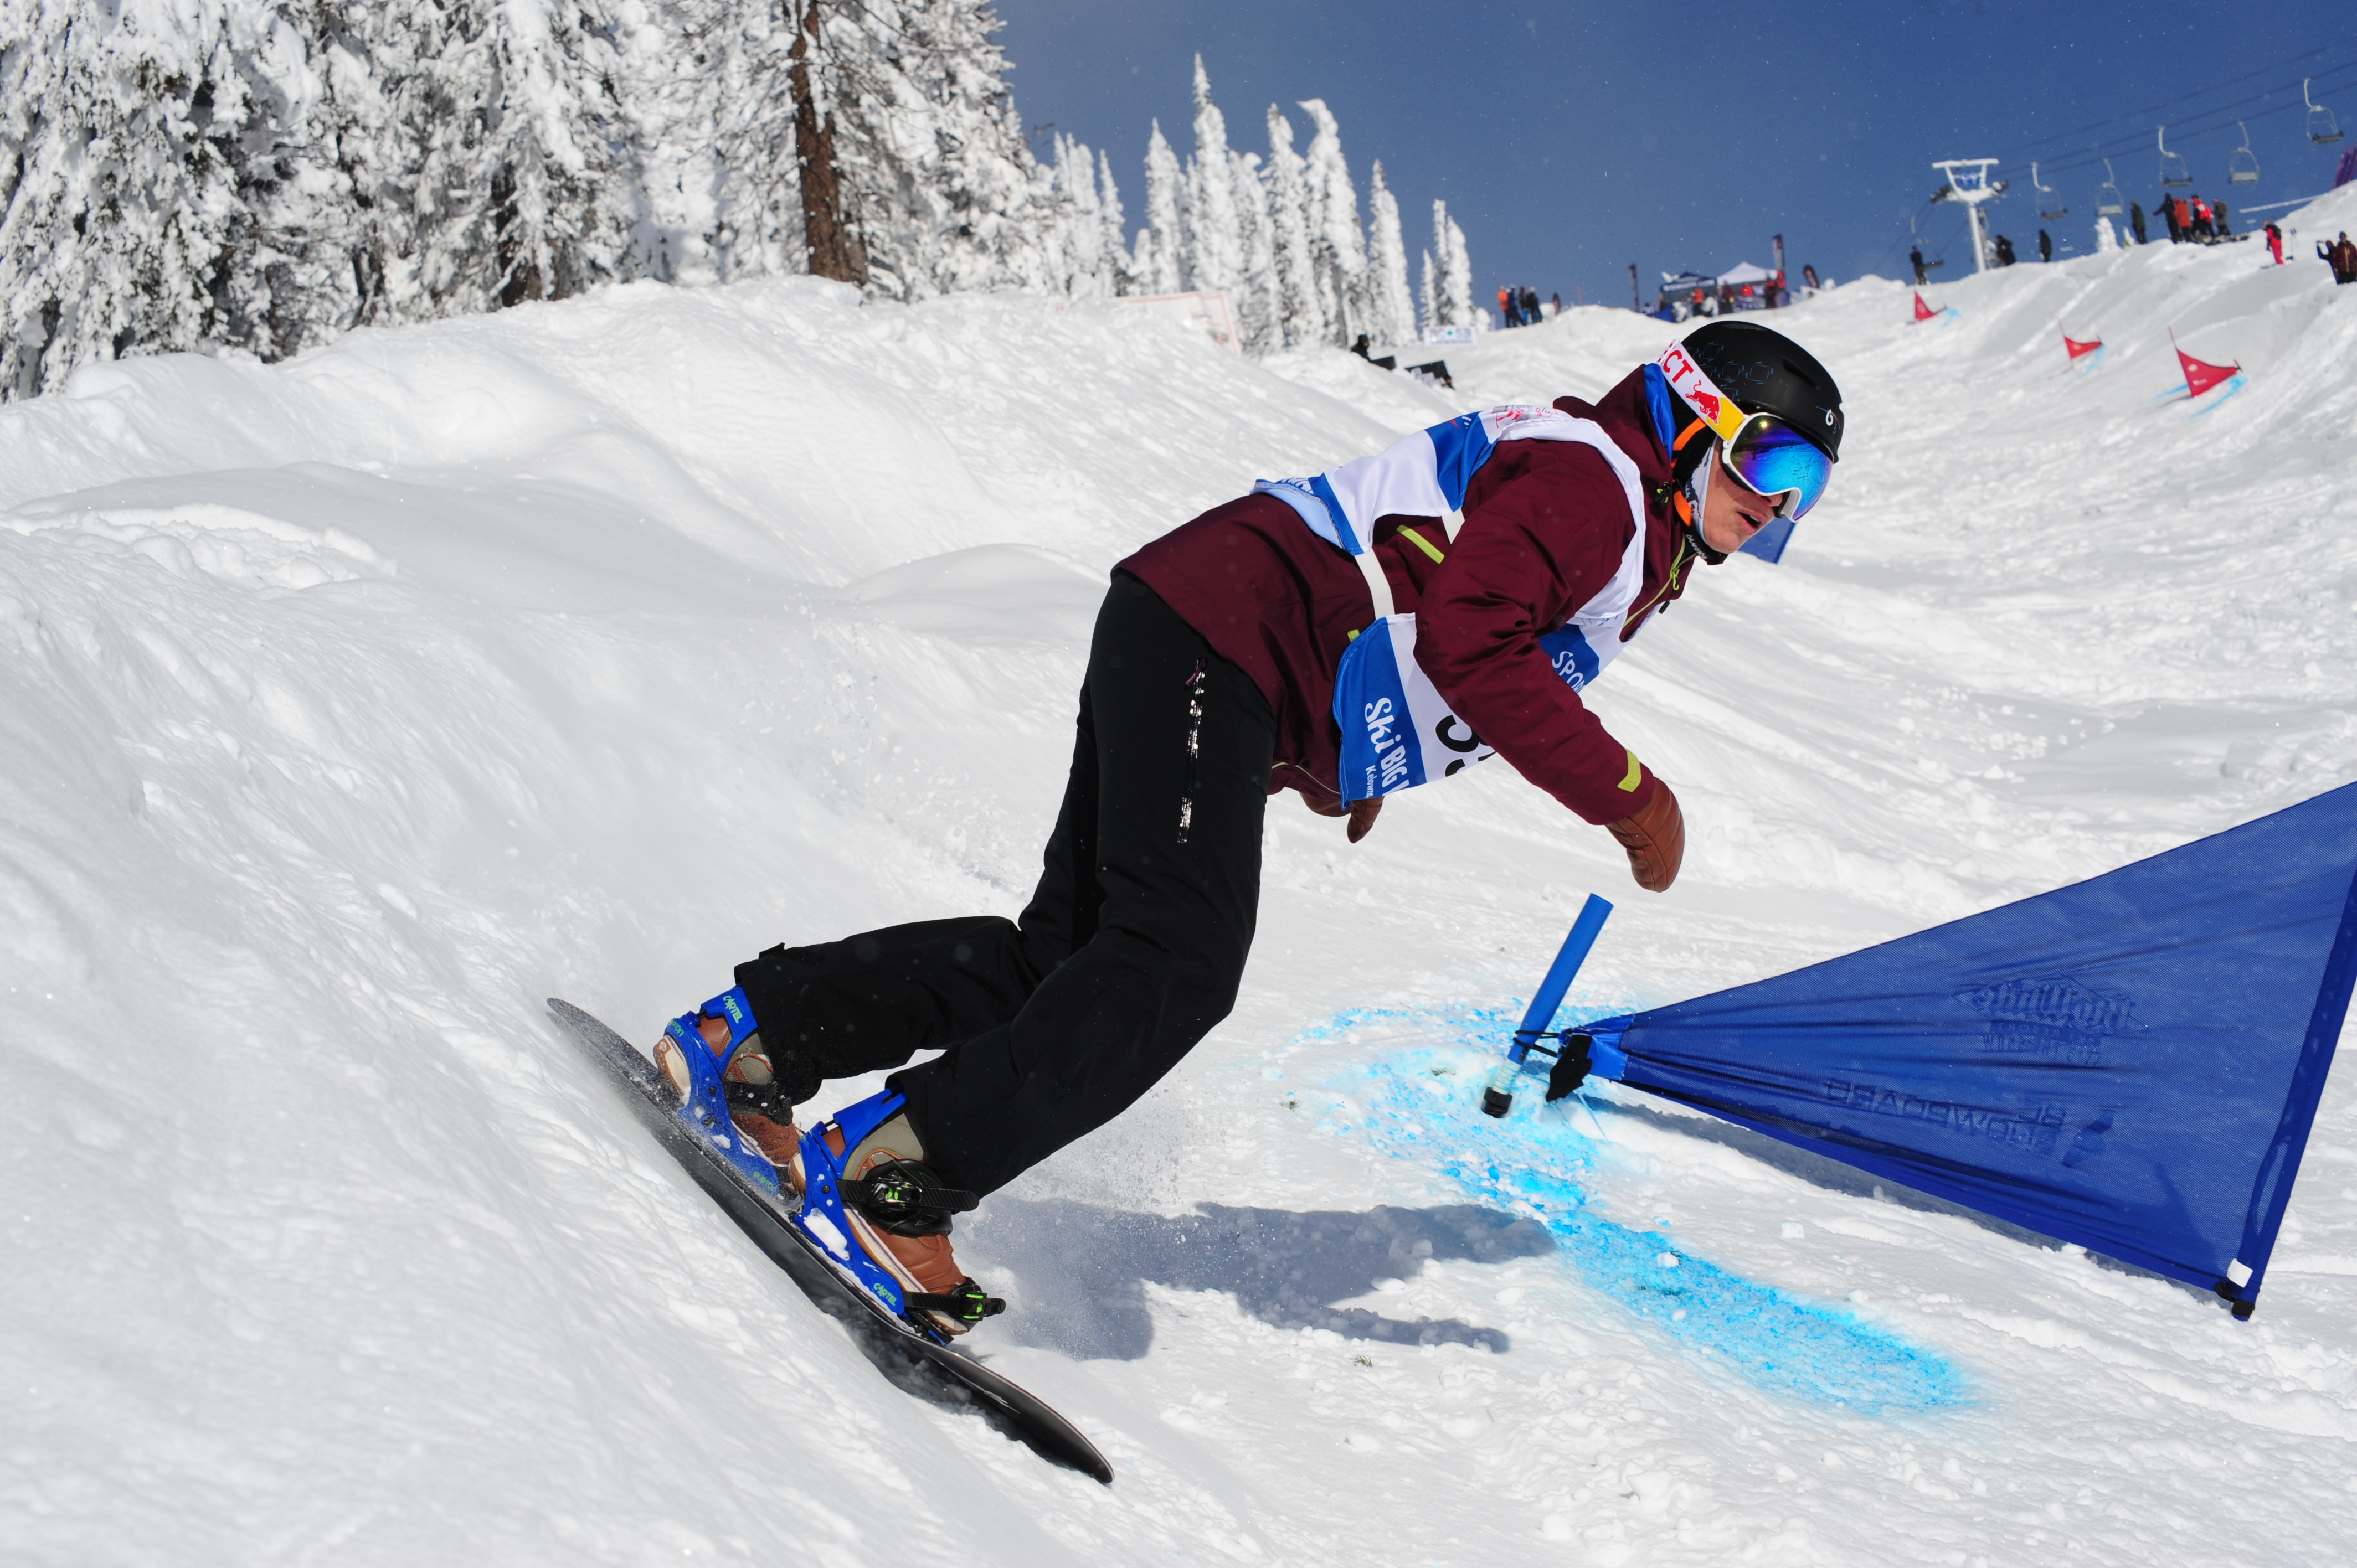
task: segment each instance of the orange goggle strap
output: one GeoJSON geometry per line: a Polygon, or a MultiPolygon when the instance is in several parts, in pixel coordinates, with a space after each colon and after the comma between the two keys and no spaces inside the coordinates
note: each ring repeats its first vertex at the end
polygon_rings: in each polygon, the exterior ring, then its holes
{"type": "Polygon", "coordinates": [[[1674,492],[1684,491],[1690,488],[1695,476],[1712,448],[1709,439],[1695,441],[1697,435],[1706,436],[1713,434],[1707,422],[1698,418],[1689,424],[1676,437],[1671,447],[1673,460],[1670,486],[1674,492]]]}

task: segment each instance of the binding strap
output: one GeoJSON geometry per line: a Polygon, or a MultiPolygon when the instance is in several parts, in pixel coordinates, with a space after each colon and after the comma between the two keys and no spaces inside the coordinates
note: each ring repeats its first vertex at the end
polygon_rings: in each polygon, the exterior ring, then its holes
{"type": "Polygon", "coordinates": [[[949,1293],[904,1293],[902,1298],[906,1311],[911,1313],[936,1312],[962,1323],[972,1325],[1006,1311],[1006,1304],[1004,1299],[987,1295],[970,1276],[949,1293]]]}
{"type": "Polygon", "coordinates": [[[843,1199],[866,1215],[887,1223],[968,1211],[978,1208],[979,1197],[970,1191],[944,1187],[925,1179],[931,1173],[918,1174],[919,1168],[900,1161],[890,1161],[877,1168],[877,1174],[862,1179],[844,1179],[837,1184],[843,1199]]]}

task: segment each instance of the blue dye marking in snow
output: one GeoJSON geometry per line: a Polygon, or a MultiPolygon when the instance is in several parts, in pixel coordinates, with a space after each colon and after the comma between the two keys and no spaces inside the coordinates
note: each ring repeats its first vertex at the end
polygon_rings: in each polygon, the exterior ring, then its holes
{"type": "MultiPolygon", "coordinates": [[[[1391,1036],[1409,1047],[1347,1069],[1328,1084],[1357,1107],[1364,1137],[1386,1155],[1426,1165],[1469,1195],[1487,1197],[1542,1222],[1587,1283],[1695,1354],[1703,1368],[1731,1370],[1765,1391],[1863,1412],[1931,1410],[1965,1403],[1964,1379],[1951,1364],[1848,1314],[1733,1274],[1686,1252],[1663,1233],[1631,1230],[1590,1213],[1576,1175],[1592,1168],[1596,1144],[1576,1129],[1587,1113],[1576,1100],[1544,1106],[1543,1079],[1521,1079],[1512,1112],[1501,1122],[1478,1110],[1479,1089],[1520,1017],[1519,1008],[1451,1011],[1351,1010],[1303,1031],[1301,1044],[1351,1033],[1391,1036]],[[1414,1046],[1418,1037],[1448,1039],[1446,1046],[1414,1046]]],[[[1349,1133],[1353,1119],[1340,1105],[1318,1123],[1322,1133],[1349,1133]]],[[[1608,1015],[1612,1006],[1566,1008],[1565,1018],[1608,1015]]]]}
{"type": "Polygon", "coordinates": [[[2199,417],[2212,411],[2244,389],[2248,383],[2246,376],[2238,372],[2222,386],[2213,389],[2206,403],[2186,417],[2199,417]]]}

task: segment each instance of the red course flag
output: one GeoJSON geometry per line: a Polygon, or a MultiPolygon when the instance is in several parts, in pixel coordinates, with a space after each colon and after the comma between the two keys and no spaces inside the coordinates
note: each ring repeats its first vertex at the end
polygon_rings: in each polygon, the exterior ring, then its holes
{"type": "Polygon", "coordinates": [[[2081,341],[2071,338],[2066,332],[2063,337],[2070,360],[2074,362],[2083,357],[2099,350],[2103,346],[2101,340],[2081,341]]]}
{"type": "MultiPolygon", "coordinates": [[[[2239,364],[2224,367],[2211,364],[2194,358],[2179,348],[2175,349],[2181,365],[2190,396],[2196,398],[2239,373],[2239,364]]],[[[2175,349],[2175,341],[2172,328],[2170,335],[2175,349]]]]}
{"type": "Polygon", "coordinates": [[[1914,318],[1918,323],[1934,318],[1939,313],[1927,305],[1919,291],[1914,294],[1914,318]]]}

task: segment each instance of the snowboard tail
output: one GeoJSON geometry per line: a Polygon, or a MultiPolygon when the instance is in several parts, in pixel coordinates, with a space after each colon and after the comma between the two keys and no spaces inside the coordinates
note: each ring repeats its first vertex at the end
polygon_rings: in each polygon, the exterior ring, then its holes
{"type": "Polygon", "coordinates": [[[618,1089],[640,1122],[736,1223],[818,1305],[868,1340],[951,1381],[996,1412],[1034,1451],[1110,1485],[1113,1468],[1088,1438],[1046,1402],[963,1352],[927,1337],[851,1280],[768,1196],[690,1133],[675,1113],[676,1097],[648,1057],[593,1015],[560,999],[550,998],[549,1011],[618,1089]]]}

